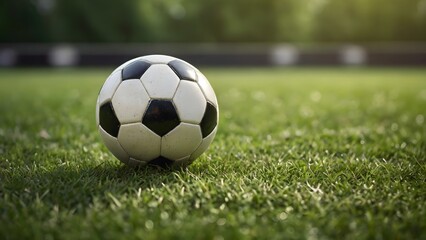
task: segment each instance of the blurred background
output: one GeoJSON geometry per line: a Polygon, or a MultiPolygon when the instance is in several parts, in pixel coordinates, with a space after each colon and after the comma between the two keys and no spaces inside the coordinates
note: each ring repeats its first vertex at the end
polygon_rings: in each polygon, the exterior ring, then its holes
{"type": "Polygon", "coordinates": [[[426,0],[230,0],[128,0],[124,1],[116,0],[0,0],[0,67],[25,66],[115,66],[133,57],[149,54],[167,54],[182,58],[198,65],[239,66],[333,65],[378,65],[383,66],[406,65],[413,66],[426,65],[426,0]]]}

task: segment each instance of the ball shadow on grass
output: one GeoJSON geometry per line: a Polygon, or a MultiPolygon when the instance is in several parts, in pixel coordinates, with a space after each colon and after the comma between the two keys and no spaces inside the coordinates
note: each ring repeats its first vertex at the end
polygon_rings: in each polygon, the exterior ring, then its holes
{"type": "Polygon", "coordinates": [[[72,164],[67,164],[50,169],[42,168],[36,170],[32,169],[25,174],[13,174],[6,176],[2,185],[4,186],[4,193],[15,200],[9,202],[15,202],[13,208],[25,208],[39,204],[42,204],[49,208],[57,206],[64,210],[68,210],[72,212],[83,212],[94,204],[94,202],[100,203],[105,206],[111,205],[111,196],[118,198],[135,198],[138,192],[150,191],[172,185],[183,185],[185,184],[180,177],[181,173],[187,171],[185,168],[165,168],[149,165],[135,168],[116,163],[106,162],[95,166],[90,164],[82,164],[77,166],[72,164]]]}

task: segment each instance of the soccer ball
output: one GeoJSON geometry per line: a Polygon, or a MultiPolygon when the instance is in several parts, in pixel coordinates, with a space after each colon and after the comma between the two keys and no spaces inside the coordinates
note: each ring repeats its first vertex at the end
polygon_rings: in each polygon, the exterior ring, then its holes
{"type": "Polygon", "coordinates": [[[124,163],[133,166],[152,164],[162,166],[185,166],[190,164],[206,150],[214,138],[217,130],[218,118],[218,103],[213,89],[205,76],[197,69],[185,61],[173,57],[162,55],[150,55],[133,59],[116,68],[107,79],[101,89],[97,100],[96,113],[96,120],[97,126],[104,143],[114,156],[124,163]]]}

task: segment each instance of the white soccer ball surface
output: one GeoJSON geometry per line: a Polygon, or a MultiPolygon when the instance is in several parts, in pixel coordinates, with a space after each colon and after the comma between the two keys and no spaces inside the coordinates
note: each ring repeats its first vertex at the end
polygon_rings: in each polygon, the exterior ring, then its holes
{"type": "Polygon", "coordinates": [[[170,56],[160,55],[150,55],[133,59],[116,68],[107,79],[101,89],[98,97],[96,109],[96,122],[102,139],[106,146],[116,158],[128,165],[137,166],[152,164],[161,166],[188,165],[206,151],[215,136],[217,129],[219,109],[215,93],[206,77],[195,67],[184,61],[170,56]]]}

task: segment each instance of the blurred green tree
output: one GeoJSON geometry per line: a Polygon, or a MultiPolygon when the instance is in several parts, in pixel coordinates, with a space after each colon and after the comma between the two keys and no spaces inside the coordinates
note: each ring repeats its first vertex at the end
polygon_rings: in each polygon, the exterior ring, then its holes
{"type": "Polygon", "coordinates": [[[10,0],[0,0],[0,42],[43,42],[49,39],[48,30],[45,26],[43,17],[36,5],[29,1],[21,0],[16,1],[10,0]]]}
{"type": "Polygon", "coordinates": [[[54,9],[49,17],[49,28],[51,31],[51,40],[56,41],[85,42],[121,42],[146,40],[150,39],[148,28],[141,19],[139,9],[137,6],[138,0],[115,1],[111,0],[73,0],[71,1],[56,1],[54,9]]]}
{"type": "Polygon", "coordinates": [[[319,41],[333,41],[337,42],[348,41],[358,42],[381,41],[426,41],[426,0],[355,0],[351,1],[331,0],[327,0],[314,18],[312,39],[319,41]]]}
{"type": "Polygon", "coordinates": [[[157,10],[162,9],[156,16],[163,15],[163,20],[162,29],[168,33],[169,38],[162,39],[181,42],[182,41],[225,42],[257,42],[294,41],[305,39],[307,35],[308,24],[298,20],[303,15],[304,5],[308,0],[301,0],[297,1],[291,0],[237,0],[233,1],[221,0],[212,0],[196,1],[192,0],[172,1],[167,1],[156,1],[161,3],[157,10]]]}
{"type": "Polygon", "coordinates": [[[0,42],[7,42],[283,42],[348,42],[391,41],[426,41],[426,0],[256,0],[205,0],[201,1],[191,0],[89,0],[0,0],[0,42]]]}

